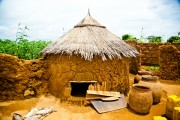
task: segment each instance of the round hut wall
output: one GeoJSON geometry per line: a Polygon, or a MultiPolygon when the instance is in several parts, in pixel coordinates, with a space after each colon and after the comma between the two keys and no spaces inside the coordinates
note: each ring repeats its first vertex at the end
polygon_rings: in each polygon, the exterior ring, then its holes
{"type": "MultiPolygon", "coordinates": [[[[90,61],[86,60],[79,55],[80,56],[74,55],[70,56],[66,55],[59,55],[55,54],[57,55],[48,55],[47,60],[48,66],[48,71],[51,75],[49,79],[49,92],[58,97],[61,99],[67,99],[73,95],[72,89],[79,87],[80,83],[84,83],[82,89],[84,90],[88,89],[88,87],[91,83],[94,84],[98,83],[101,89],[97,88],[99,90],[117,91],[126,94],[129,90],[129,58],[116,59],[103,61],[101,57],[95,57],[90,61]],[[102,84],[103,86],[105,83],[106,87],[102,88],[102,84]],[[72,82],[72,80],[75,86],[73,87],[72,82]],[[76,83],[75,81],[77,81],[77,85],[76,83]]],[[[80,92],[80,89],[76,90],[80,92]]]]}

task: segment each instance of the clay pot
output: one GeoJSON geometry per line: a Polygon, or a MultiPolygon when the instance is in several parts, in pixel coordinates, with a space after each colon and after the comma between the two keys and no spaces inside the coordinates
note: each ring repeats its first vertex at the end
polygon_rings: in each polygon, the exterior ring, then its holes
{"type": "Polygon", "coordinates": [[[141,75],[150,75],[153,74],[149,71],[138,71],[138,74],[141,75]]]}
{"type": "Polygon", "coordinates": [[[160,78],[158,76],[146,75],[142,75],[142,80],[149,81],[156,81],[160,78]]]}
{"type": "Polygon", "coordinates": [[[156,76],[143,77],[142,75],[142,80],[138,83],[141,85],[150,87],[152,91],[153,99],[153,104],[156,104],[160,102],[161,97],[162,93],[162,89],[158,79],[160,78],[156,76]]]}
{"type": "Polygon", "coordinates": [[[134,84],[130,91],[129,96],[129,107],[134,111],[141,114],[148,114],[152,105],[153,100],[152,97],[152,92],[150,88],[148,87],[136,84],[135,86],[134,84]]]}
{"type": "Polygon", "coordinates": [[[137,82],[141,81],[142,77],[143,76],[137,75],[136,75],[134,79],[134,83],[139,83],[137,82]]]}

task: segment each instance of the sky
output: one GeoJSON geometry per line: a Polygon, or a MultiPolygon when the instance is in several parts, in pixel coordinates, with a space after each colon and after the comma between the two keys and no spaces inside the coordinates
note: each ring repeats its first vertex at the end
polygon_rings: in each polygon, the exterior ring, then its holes
{"type": "Polygon", "coordinates": [[[145,37],[153,35],[156,36],[162,36],[165,41],[168,37],[177,35],[180,30],[180,0],[0,0],[0,39],[15,39],[17,31],[18,25],[20,22],[21,27],[26,26],[30,29],[26,32],[29,37],[27,38],[32,40],[36,39],[47,40],[56,40],[71,29],[80,21],[87,15],[89,8],[92,17],[96,19],[99,23],[105,26],[110,31],[115,35],[120,37],[125,34],[129,34],[133,35],[138,38],[142,35],[145,37]]]}

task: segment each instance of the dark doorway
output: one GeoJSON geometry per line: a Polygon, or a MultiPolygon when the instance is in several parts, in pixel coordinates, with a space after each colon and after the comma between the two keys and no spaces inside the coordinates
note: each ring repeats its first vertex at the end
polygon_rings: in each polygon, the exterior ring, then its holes
{"type": "Polygon", "coordinates": [[[72,88],[71,93],[72,96],[81,97],[85,97],[86,95],[86,91],[87,91],[90,84],[93,84],[97,81],[79,81],[81,82],[75,81],[70,81],[71,85],[71,90],[72,88]]]}

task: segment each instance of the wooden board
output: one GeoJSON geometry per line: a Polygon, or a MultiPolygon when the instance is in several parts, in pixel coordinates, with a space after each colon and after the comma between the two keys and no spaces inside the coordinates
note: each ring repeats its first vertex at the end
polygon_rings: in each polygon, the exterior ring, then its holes
{"type": "Polygon", "coordinates": [[[97,81],[68,81],[71,83],[97,83],[97,81]]]}
{"type": "Polygon", "coordinates": [[[86,94],[86,100],[98,100],[96,99],[105,100],[103,101],[108,100],[116,100],[120,98],[118,97],[116,97],[112,96],[114,97],[108,96],[96,95],[90,94],[86,94]]]}
{"type": "Polygon", "coordinates": [[[95,99],[93,100],[99,99],[106,98],[106,96],[96,95],[90,94],[86,94],[86,98],[84,99],[88,100],[92,100],[95,99]]]}
{"type": "Polygon", "coordinates": [[[113,101],[109,101],[95,100],[90,100],[90,101],[94,107],[97,111],[99,113],[103,113],[115,110],[121,109],[127,107],[127,102],[123,94],[121,94],[121,97],[117,100],[113,101]]]}
{"type": "Polygon", "coordinates": [[[115,97],[121,97],[120,93],[119,92],[107,91],[99,91],[91,90],[87,90],[87,94],[96,95],[104,96],[115,97]]]}
{"type": "Polygon", "coordinates": [[[120,98],[116,97],[108,97],[100,99],[104,101],[109,101],[118,100],[120,98]]]}

